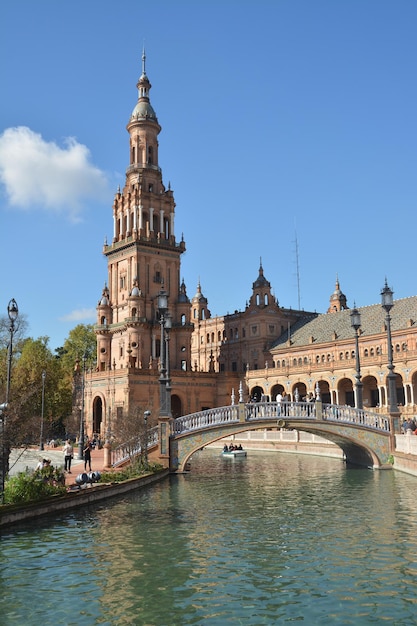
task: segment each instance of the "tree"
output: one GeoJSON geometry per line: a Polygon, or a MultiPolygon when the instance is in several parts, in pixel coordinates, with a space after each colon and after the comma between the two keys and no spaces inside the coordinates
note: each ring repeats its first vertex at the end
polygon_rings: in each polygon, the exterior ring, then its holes
{"type": "Polygon", "coordinates": [[[56,349],[57,356],[62,362],[66,372],[74,372],[77,362],[81,364],[84,354],[87,359],[87,367],[95,366],[96,360],[96,336],[94,330],[94,326],[90,324],[88,325],[80,324],[71,330],[68,337],[65,341],[63,347],[56,349]]]}

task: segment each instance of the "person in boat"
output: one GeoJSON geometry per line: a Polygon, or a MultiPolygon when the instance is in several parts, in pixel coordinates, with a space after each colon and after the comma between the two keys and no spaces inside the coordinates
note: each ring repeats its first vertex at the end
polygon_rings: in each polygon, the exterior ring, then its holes
{"type": "Polygon", "coordinates": [[[235,446],[232,444],[230,444],[229,449],[229,451],[233,451],[235,450],[235,446]]]}
{"type": "Polygon", "coordinates": [[[236,449],[239,450],[243,450],[242,446],[243,445],[239,444],[236,449]]]}
{"type": "Polygon", "coordinates": [[[226,443],[223,448],[223,452],[228,452],[229,450],[228,446],[227,445],[226,443]]]}

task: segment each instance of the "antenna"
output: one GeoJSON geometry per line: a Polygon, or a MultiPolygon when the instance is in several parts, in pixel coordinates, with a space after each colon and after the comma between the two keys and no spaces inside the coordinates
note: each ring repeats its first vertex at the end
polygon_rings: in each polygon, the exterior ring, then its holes
{"type": "Polygon", "coordinates": [[[296,223],[295,224],[295,244],[296,266],[297,287],[298,301],[298,310],[301,310],[301,303],[300,284],[300,270],[299,265],[298,244],[298,240],[297,236],[296,223]]]}

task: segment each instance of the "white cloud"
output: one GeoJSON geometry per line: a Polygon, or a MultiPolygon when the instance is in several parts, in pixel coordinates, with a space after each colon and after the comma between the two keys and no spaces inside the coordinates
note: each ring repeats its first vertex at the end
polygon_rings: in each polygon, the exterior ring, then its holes
{"type": "Polygon", "coordinates": [[[64,316],[60,318],[60,321],[69,322],[78,322],[93,323],[95,322],[97,313],[95,309],[91,308],[92,309],[81,309],[75,310],[64,316]]]}
{"type": "Polygon", "coordinates": [[[90,162],[90,152],[86,146],[79,143],[73,138],[65,138],[63,147],[58,146],[55,142],[46,142],[40,134],[33,132],[29,127],[7,128],[0,136],[0,181],[4,186],[9,204],[14,207],[27,210],[42,208],[50,211],[66,213],[71,220],[78,220],[87,200],[108,199],[108,183],[103,172],[90,162]]]}

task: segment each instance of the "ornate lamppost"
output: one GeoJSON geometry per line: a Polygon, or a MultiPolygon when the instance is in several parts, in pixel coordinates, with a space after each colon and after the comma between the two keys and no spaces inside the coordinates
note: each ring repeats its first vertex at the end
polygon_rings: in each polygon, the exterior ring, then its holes
{"type": "Polygon", "coordinates": [[[16,302],[13,298],[8,304],[8,315],[10,323],[9,330],[10,335],[10,339],[8,353],[7,381],[6,390],[6,397],[5,401],[7,405],[9,401],[10,388],[11,376],[12,363],[13,345],[13,339],[15,328],[15,323],[18,317],[18,307],[16,302]]]}
{"type": "Polygon", "coordinates": [[[170,333],[172,326],[172,318],[169,312],[165,316],[165,351],[166,373],[166,387],[167,403],[168,415],[171,415],[171,388],[170,368],[169,349],[170,333]]]}
{"type": "Polygon", "coordinates": [[[396,376],[394,371],[391,331],[391,321],[390,312],[393,306],[393,291],[388,286],[386,278],[384,287],[381,291],[382,308],[385,310],[386,314],[387,339],[388,345],[388,368],[389,372],[387,376],[388,384],[388,391],[389,413],[398,413],[396,382],[396,376]]]}
{"type": "Polygon", "coordinates": [[[18,307],[15,300],[11,299],[8,304],[7,310],[10,323],[9,327],[10,339],[8,349],[7,371],[6,388],[6,394],[5,401],[1,406],[0,416],[1,422],[1,457],[0,461],[1,465],[0,470],[0,479],[1,499],[3,502],[4,496],[4,492],[5,478],[9,469],[9,463],[10,445],[7,438],[6,425],[8,405],[9,405],[12,362],[13,350],[13,338],[15,330],[15,323],[18,317],[18,307]]]}
{"type": "Polygon", "coordinates": [[[356,368],[356,372],[355,376],[356,380],[355,387],[356,391],[355,394],[355,407],[359,409],[363,409],[363,384],[361,380],[360,360],[359,349],[359,331],[361,327],[361,316],[359,311],[354,304],[354,308],[350,311],[351,325],[355,332],[355,346],[356,368]]]}
{"type": "Polygon", "coordinates": [[[83,358],[82,381],[82,399],[80,417],[79,435],[78,454],[78,460],[82,460],[84,455],[84,424],[85,402],[85,375],[87,355],[84,352],[83,358]]]}
{"type": "Polygon", "coordinates": [[[144,462],[146,468],[148,464],[148,418],[150,417],[151,413],[149,410],[145,410],[147,411],[144,411],[144,424],[145,428],[144,445],[144,462]]]}
{"type": "Polygon", "coordinates": [[[161,289],[158,295],[158,310],[161,329],[160,350],[160,375],[159,379],[160,383],[160,415],[166,417],[170,417],[170,406],[168,403],[168,399],[170,402],[170,381],[168,373],[167,356],[165,333],[168,332],[167,321],[169,319],[168,310],[168,296],[165,290],[161,289]]]}
{"type": "Polygon", "coordinates": [[[43,371],[42,372],[42,393],[41,414],[41,420],[40,439],[40,443],[39,450],[42,451],[44,450],[43,432],[44,430],[44,411],[45,389],[45,382],[46,374],[45,370],[43,371]]]}

